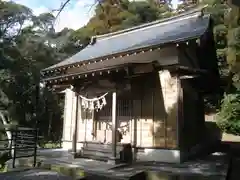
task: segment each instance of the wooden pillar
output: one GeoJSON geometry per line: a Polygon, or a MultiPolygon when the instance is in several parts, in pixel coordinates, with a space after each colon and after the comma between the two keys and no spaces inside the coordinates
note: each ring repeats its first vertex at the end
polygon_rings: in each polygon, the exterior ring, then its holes
{"type": "Polygon", "coordinates": [[[177,148],[181,149],[180,150],[184,147],[182,147],[184,143],[183,142],[183,134],[181,133],[185,133],[181,130],[184,128],[184,122],[183,105],[183,89],[181,81],[179,76],[178,75],[177,84],[178,97],[177,100],[177,116],[176,120],[177,128],[177,148]]]}
{"type": "Polygon", "coordinates": [[[73,90],[69,88],[65,90],[65,98],[64,111],[64,115],[63,132],[63,139],[62,137],[63,144],[63,148],[66,149],[70,149],[71,147],[72,146],[68,143],[66,143],[71,141],[72,123],[72,119],[73,119],[72,115],[72,111],[74,103],[74,100],[75,92],[73,92],[73,90]]]}
{"type": "Polygon", "coordinates": [[[136,85],[132,79],[131,81],[131,92],[130,90],[131,94],[131,119],[133,123],[132,126],[133,124],[133,143],[132,141],[133,149],[133,161],[136,161],[137,159],[137,116],[134,109],[135,108],[134,104],[135,106],[135,99],[133,87],[137,86],[136,85]]]}
{"type": "MultiPolygon", "coordinates": [[[[137,117],[135,113],[134,113],[133,120],[134,131],[133,134],[134,132],[133,137],[133,161],[136,161],[137,159],[137,117]]],[[[134,108],[133,110],[134,107],[134,103],[133,105],[134,101],[133,99],[132,104],[132,111],[134,112],[134,108]]]]}
{"type": "Polygon", "coordinates": [[[97,111],[93,110],[92,115],[92,140],[96,140],[96,136],[97,126],[96,116],[96,112],[97,111]]]}
{"type": "MultiPolygon", "coordinates": [[[[75,122],[73,136],[72,146],[74,158],[76,158],[77,154],[77,141],[78,137],[77,139],[78,135],[78,119],[79,115],[78,117],[79,109],[79,105],[78,107],[79,103],[79,97],[77,93],[76,94],[76,102],[75,107],[76,105],[75,114],[76,112],[75,116],[75,120],[74,124],[75,122]]],[[[80,107],[80,115],[81,113],[81,105],[80,107]]]]}
{"type": "Polygon", "coordinates": [[[117,155],[116,149],[117,143],[117,137],[116,139],[117,133],[116,134],[117,126],[117,105],[116,101],[117,101],[116,95],[116,91],[112,93],[112,158],[115,159],[116,159],[117,155]]]}

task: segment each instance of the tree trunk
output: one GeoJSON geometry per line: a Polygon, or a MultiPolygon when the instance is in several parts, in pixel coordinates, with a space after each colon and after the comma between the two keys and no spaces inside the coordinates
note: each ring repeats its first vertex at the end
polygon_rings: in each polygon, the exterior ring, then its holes
{"type": "Polygon", "coordinates": [[[233,79],[234,73],[230,71],[227,78],[227,85],[225,91],[227,93],[228,93],[232,90],[231,89],[233,83],[233,79]]]}

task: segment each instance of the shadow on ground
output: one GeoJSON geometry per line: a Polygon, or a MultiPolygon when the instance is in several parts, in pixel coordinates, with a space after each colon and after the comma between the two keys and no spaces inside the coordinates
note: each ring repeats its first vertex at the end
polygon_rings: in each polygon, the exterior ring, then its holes
{"type": "Polygon", "coordinates": [[[31,169],[33,170],[20,171],[12,172],[8,172],[0,174],[0,179],[3,180],[73,180],[73,178],[68,176],[66,176],[56,172],[43,170],[37,169],[31,169]]]}

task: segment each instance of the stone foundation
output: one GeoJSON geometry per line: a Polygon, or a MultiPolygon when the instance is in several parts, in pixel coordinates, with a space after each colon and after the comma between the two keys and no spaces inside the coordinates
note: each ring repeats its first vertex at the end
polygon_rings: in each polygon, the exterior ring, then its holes
{"type": "Polygon", "coordinates": [[[178,150],[174,150],[156,149],[149,149],[147,148],[142,151],[143,152],[138,152],[137,155],[137,160],[140,161],[152,161],[159,162],[176,163],[180,163],[180,151],[178,150]]]}

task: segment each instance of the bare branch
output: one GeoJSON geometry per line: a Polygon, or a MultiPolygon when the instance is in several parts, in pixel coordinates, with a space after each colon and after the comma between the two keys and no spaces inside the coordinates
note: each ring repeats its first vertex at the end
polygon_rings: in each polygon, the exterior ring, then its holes
{"type": "MultiPolygon", "coordinates": [[[[52,10],[52,12],[58,12],[55,18],[55,21],[59,16],[60,14],[67,5],[71,0],[65,0],[64,4],[63,2],[59,9],[52,10]]],[[[105,11],[103,5],[102,6],[103,1],[101,0],[95,0],[94,4],[92,5],[91,6],[88,12],[90,12],[93,7],[98,4],[104,13],[105,13],[105,11]]],[[[114,0],[112,2],[111,0],[111,4],[114,6],[115,5],[119,5],[120,7],[121,1],[119,0],[114,0]]],[[[107,23],[108,28],[112,27],[111,26],[108,15],[106,14],[105,14],[107,22],[107,23]]]]}
{"type": "Polygon", "coordinates": [[[58,10],[54,10],[54,11],[58,11],[58,14],[56,16],[56,20],[58,18],[60,14],[66,6],[71,0],[66,0],[60,7],[58,10]]]}
{"type": "MultiPolygon", "coordinates": [[[[99,0],[96,0],[94,4],[92,4],[88,11],[89,14],[90,12],[95,5],[97,5],[97,3],[101,4],[97,1],[99,0]]],[[[103,9],[102,5],[101,8],[103,9]]]]}

